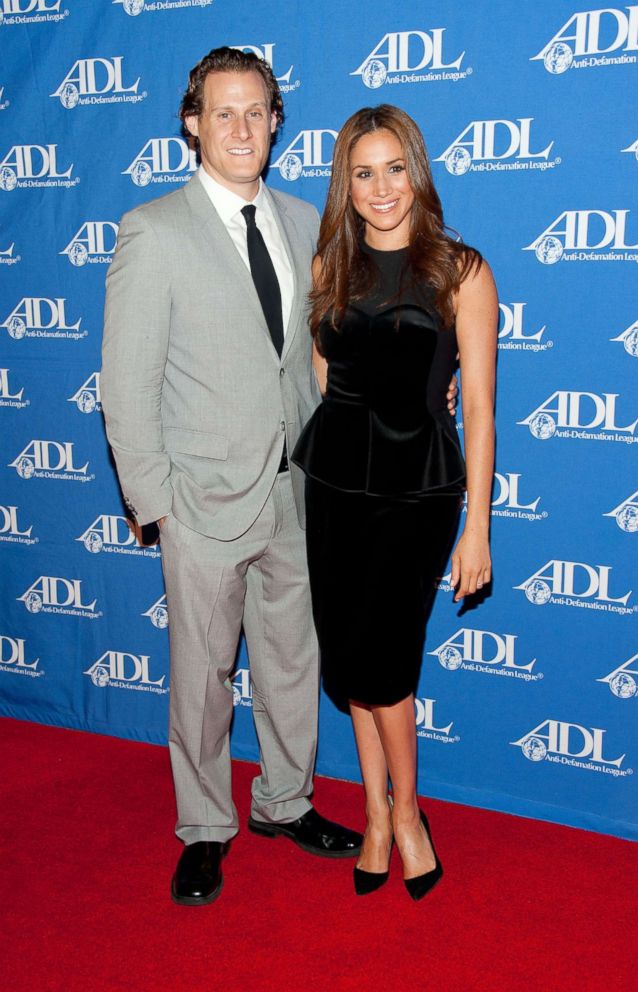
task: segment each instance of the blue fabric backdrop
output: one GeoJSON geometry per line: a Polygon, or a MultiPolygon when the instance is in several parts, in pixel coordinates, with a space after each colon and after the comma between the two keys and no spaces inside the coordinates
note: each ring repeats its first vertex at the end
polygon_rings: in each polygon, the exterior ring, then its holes
{"type": "MultiPolygon", "coordinates": [[[[0,714],[156,742],[165,742],[169,683],[166,613],[159,554],[127,525],[100,415],[99,364],[104,279],[123,211],[187,182],[196,162],[182,138],[176,114],[188,70],[210,48],[224,43],[256,51],[271,61],[285,96],[287,119],[272,156],[268,182],[323,207],[335,135],[345,118],[362,105],[394,102],[414,116],[424,131],[448,223],[481,250],[493,266],[502,299],[497,413],[498,445],[493,511],[494,588],[491,597],[471,610],[454,606],[445,576],[430,624],[416,714],[420,754],[419,786],[425,794],[632,837],[638,836],[636,789],[638,672],[636,548],[638,533],[637,423],[638,126],[630,108],[638,73],[638,5],[582,9],[574,0],[539,0],[531,5],[492,0],[479,4],[324,0],[320,3],[229,0],[0,0],[0,544],[3,564],[0,609],[0,714]]],[[[358,771],[349,721],[322,700],[318,771],[356,780],[358,771]]],[[[249,664],[242,648],[235,680],[234,754],[254,759],[249,664]]]]}

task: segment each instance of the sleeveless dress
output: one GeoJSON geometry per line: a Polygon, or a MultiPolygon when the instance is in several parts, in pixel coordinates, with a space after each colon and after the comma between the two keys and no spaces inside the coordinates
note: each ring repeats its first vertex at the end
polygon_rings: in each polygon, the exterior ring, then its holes
{"type": "Polygon", "coordinates": [[[307,546],[313,611],[320,647],[324,687],[339,707],[345,707],[348,699],[371,705],[392,705],[416,691],[422,658],[427,618],[431,609],[437,577],[441,575],[455,535],[465,482],[465,468],[453,416],[447,410],[446,391],[456,365],[457,344],[454,329],[444,329],[434,305],[432,287],[411,284],[405,273],[407,250],[379,251],[363,245],[379,272],[377,288],[365,299],[350,303],[337,330],[324,318],[318,333],[320,347],[329,365],[325,397],[301,435],[291,459],[306,472],[307,546]]]}

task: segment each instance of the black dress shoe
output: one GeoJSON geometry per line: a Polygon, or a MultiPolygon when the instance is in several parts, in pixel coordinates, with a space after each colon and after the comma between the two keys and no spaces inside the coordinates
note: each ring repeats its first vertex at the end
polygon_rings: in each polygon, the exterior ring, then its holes
{"type": "Polygon", "coordinates": [[[194,906],[211,904],[220,894],[223,883],[221,864],[224,848],[224,843],[203,841],[185,846],[178,862],[171,886],[171,894],[174,902],[181,905],[194,906]]]}
{"type": "Polygon", "coordinates": [[[441,878],[443,874],[443,869],[435,850],[430,833],[428,821],[424,812],[420,809],[420,818],[431,844],[435,859],[435,867],[430,871],[415,877],[404,879],[404,883],[407,890],[413,900],[417,901],[423,898],[437,883],[441,878]]]}
{"type": "Polygon", "coordinates": [[[326,819],[311,808],[299,819],[286,823],[270,823],[249,818],[248,827],[253,833],[268,837],[287,836],[306,852],[320,856],[335,858],[353,857],[359,854],[363,838],[361,834],[326,819]]]}

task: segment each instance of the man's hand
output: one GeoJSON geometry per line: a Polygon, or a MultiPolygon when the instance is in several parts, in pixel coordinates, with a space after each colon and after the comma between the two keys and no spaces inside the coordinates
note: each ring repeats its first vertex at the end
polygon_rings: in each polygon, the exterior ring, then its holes
{"type": "Polygon", "coordinates": [[[167,515],[165,515],[157,520],[156,522],[159,530],[161,531],[162,528],[164,524],[167,519],[167,515]]]}
{"type": "Polygon", "coordinates": [[[453,375],[449,385],[448,390],[446,395],[448,412],[454,416],[456,412],[457,398],[459,390],[456,375],[453,375]]]}

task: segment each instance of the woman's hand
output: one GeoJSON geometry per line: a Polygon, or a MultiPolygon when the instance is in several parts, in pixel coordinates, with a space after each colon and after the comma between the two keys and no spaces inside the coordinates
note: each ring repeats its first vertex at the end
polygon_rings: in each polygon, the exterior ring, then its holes
{"type": "Polygon", "coordinates": [[[454,417],[456,413],[457,398],[459,390],[458,389],[458,384],[456,374],[454,374],[449,384],[447,393],[446,394],[447,408],[449,413],[454,417]]]}
{"type": "Polygon", "coordinates": [[[468,595],[472,595],[491,581],[491,561],[488,536],[466,529],[459,540],[453,552],[452,560],[451,585],[455,588],[454,603],[468,595]]]}

